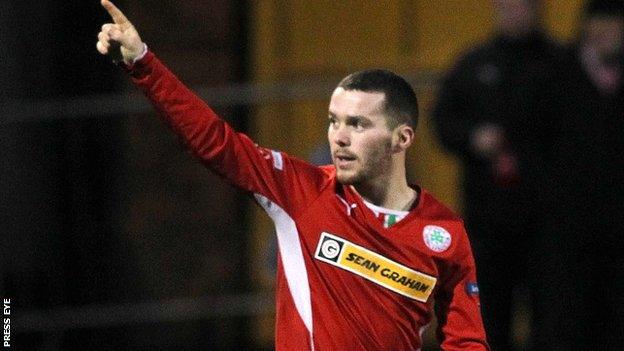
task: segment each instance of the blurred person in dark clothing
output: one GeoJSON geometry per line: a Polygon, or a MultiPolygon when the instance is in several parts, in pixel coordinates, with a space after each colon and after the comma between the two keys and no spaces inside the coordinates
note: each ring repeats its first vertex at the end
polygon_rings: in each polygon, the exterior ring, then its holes
{"type": "Polygon", "coordinates": [[[562,291],[562,300],[566,302],[568,316],[562,329],[568,334],[564,340],[570,350],[622,350],[624,343],[624,263],[622,239],[624,232],[624,93],[623,85],[624,1],[601,0],[587,2],[581,21],[578,40],[567,49],[568,63],[562,66],[564,83],[558,91],[562,117],[558,143],[559,147],[558,177],[562,208],[567,215],[565,222],[567,232],[566,249],[566,270],[569,288],[562,291]]]}
{"type": "Polygon", "coordinates": [[[494,4],[497,27],[495,35],[463,56],[445,78],[433,114],[433,121],[438,136],[444,146],[463,162],[464,215],[477,261],[483,317],[490,344],[493,350],[514,350],[511,327],[514,301],[519,286],[529,290],[532,325],[529,343],[532,349],[556,350],[556,325],[562,311],[557,306],[557,294],[560,288],[559,274],[561,262],[549,209],[549,185],[554,150],[552,142],[556,125],[551,106],[552,87],[558,67],[563,59],[563,49],[542,31],[540,23],[541,2],[526,0],[495,0],[494,4]]]}

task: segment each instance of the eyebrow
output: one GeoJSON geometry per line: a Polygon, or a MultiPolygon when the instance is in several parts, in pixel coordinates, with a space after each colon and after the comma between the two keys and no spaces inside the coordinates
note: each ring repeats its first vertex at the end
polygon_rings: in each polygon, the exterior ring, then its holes
{"type": "MultiPolygon", "coordinates": [[[[363,115],[347,115],[346,118],[347,120],[352,119],[359,119],[364,120],[370,122],[372,122],[373,121],[369,118],[363,115]]],[[[331,118],[337,118],[337,115],[331,112],[328,112],[328,117],[331,118]]]]}
{"type": "Polygon", "coordinates": [[[358,115],[352,116],[348,115],[346,118],[347,121],[359,121],[367,123],[372,123],[371,119],[367,118],[368,117],[358,115]]]}

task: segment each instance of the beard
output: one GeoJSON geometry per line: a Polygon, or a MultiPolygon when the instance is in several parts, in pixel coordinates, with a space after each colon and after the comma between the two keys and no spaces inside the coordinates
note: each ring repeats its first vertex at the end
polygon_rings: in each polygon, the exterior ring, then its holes
{"type": "Polygon", "coordinates": [[[389,172],[392,163],[391,140],[389,139],[376,146],[371,148],[369,153],[361,156],[357,156],[353,163],[349,169],[340,169],[334,159],[334,164],[336,168],[336,177],[339,183],[346,185],[356,185],[372,181],[380,176],[389,172]]]}

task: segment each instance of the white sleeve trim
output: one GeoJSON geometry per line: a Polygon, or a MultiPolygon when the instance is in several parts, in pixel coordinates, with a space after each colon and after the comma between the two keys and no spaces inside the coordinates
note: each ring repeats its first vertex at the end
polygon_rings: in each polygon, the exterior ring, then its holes
{"type": "Polygon", "coordinates": [[[146,44],[144,42],[143,44],[143,51],[140,55],[135,58],[134,59],[132,63],[134,64],[138,62],[139,61],[144,58],[148,51],[148,48],[146,44]]]}

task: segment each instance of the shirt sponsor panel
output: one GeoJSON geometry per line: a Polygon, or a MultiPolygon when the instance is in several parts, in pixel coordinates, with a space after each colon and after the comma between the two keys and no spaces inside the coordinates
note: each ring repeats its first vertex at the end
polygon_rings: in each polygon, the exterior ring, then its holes
{"type": "Polygon", "coordinates": [[[323,231],[316,249],[315,258],[358,275],[370,281],[402,295],[423,302],[427,301],[437,282],[437,278],[414,270],[372,251],[329,233],[323,231]]]}

